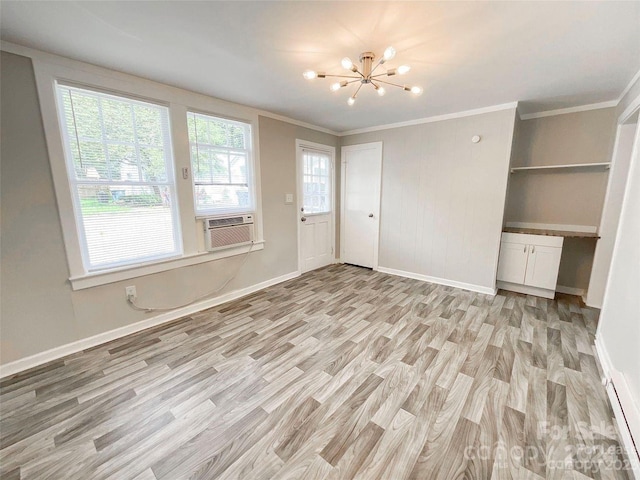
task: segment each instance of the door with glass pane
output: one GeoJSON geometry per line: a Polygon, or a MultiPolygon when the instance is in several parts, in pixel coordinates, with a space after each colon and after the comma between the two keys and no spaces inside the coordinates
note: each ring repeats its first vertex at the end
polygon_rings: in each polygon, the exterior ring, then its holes
{"type": "Polygon", "coordinates": [[[299,241],[299,266],[302,273],[334,263],[334,169],[333,164],[334,148],[307,142],[297,141],[297,166],[298,186],[297,205],[299,241]]]}

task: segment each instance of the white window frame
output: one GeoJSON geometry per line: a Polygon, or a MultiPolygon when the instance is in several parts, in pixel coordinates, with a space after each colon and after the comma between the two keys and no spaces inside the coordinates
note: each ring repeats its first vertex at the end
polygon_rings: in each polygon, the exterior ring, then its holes
{"type": "MultiPolygon", "coordinates": [[[[327,196],[329,203],[329,210],[321,212],[311,212],[304,209],[304,216],[324,215],[328,215],[333,213],[335,209],[335,203],[334,181],[333,182],[335,167],[335,149],[331,150],[332,147],[314,143],[297,140],[296,143],[296,147],[299,155],[298,162],[304,159],[305,152],[307,152],[326,155],[328,157],[330,173],[326,176],[330,190],[327,196]]],[[[299,192],[300,198],[300,204],[304,206],[304,178],[305,174],[303,170],[299,175],[301,175],[299,192]]]]}
{"type": "Polygon", "coordinates": [[[148,80],[31,49],[21,48],[19,54],[30,57],[33,62],[44,127],[70,276],[69,281],[74,290],[83,289],[246,253],[246,245],[214,252],[205,251],[203,222],[195,217],[187,124],[187,111],[203,111],[210,115],[236,119],[250,124],[252,136],[255,214],[255,240],[251,251],[264,249],[259,153],[258,110],[148,80]],[[158,260],[93,272],[87,271],[83,262],[81,240],[77,229],[74,203],[68,176],[60,121],[58,116],[56,82],[168,106],[178,211],[182,245],[182,255],[177,258],[158,260]]]}
{"type": "MultiPolygon", "coordinates": [[[[251,214],[255,213],[256,196],[256,188],[255,184],[256,180],[254,173],[254,152],[255,150],[252,137],[253,127],[251,123],[233,118],[224,117],[213,113],[194,109],[188,109],[187,115],[193,114],[206,116],[232,123],[239,124],[244,127],[248,126],[249,134],[249,146],[247,154],[247,179],[250,198],[250,203],[248,207],[234,208],[221,208],[198,211],[196,197],[196,192],[195,175],[191,175],[192,181],[194,208],[197,218],[206,218],[224,216],[228,214],[251,214]]],[[[189,138],[189,151],[191,166],[193,170],[193,165],[191,161],[191,142],[189,138]]],[[[228,149],[226,146],[220,149],[228,149]]]]}
{"type": "MultiPolygon", "coordinates": [[[[100,266],[90,266],[89,251],[86,237],[84,233],[84,218],[82,213],[80,200],[77,189],[78,184],[114,184],[110,181],[93,182],[80,180],[76,178],[68,136],[64,128],[65,120],[61,99],[62,91],[57,87],[64,87],[76,88],[99,94],[105,93],[99,90],[82,87],[65,82],[55,81],[58,116],[61,128],[61,134],[64,147],[68,181],[70,186],[76,221],[76,228],[80,243],[83,265],[86,272],[103,272],[116,268],[129,266],[181,257],[183,252],[182,237],[179,220],[180,214],[177,203],[177,198],[175,174],[175,169],[171,168],[175,163],[173,156],[172,140],[170,134],[169,145],[171,160],[171,164],[168,165],[166,182],[152,182],[153,186],[164,184],[171,189],[171,205],[173,225],[173,235],[175,250],[167,254],[151,256],[137,261],[118,261],[100,266]]],[[[171,131],[168,106],[160,103],[146,101],[145,103],[159,106],[167,109],[167,120],[170,133],[171,131]]],[[[116,98],[121,98],[137,102],[141,100],[123,95],[115,95],[111,93],[106,93],[116,98]]],[[[131,185],[150,185],[150,182],[130,182],[131,185]]],[[[118,182],[124,184],[128,186],[129,182],[118,182]]]]}

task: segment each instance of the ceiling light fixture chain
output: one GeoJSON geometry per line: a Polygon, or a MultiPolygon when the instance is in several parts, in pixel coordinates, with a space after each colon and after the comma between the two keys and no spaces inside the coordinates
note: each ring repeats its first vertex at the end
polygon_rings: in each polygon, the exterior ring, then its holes
{"type": "Polygon", "coordinates": [[[411,68],[406,64],[396,68],[389,69],[384,73],[373,75],[377,68],[395,57],[397,51],[391,46],[385,50],[383,55],[378,62],[374,65],[374,61],[376,57],[373,52],[364,52],[360,54],[359,59],[361,66],[359,69],[348,57],[343,58],[341,62],[342,67],[359,75],[341,75],[329,74],[308,70],[303,73],[303,77],[308,80],[330,77],[354,79],[356,80],[343,80],[332,84],[330,90],[335,92],[353,83],[359,82],[358,87],[353,95],[349,97],[347,102],[350,106],[354,104],[358,94],[363,85],[370,84],[374,87],[379,96],[383,96],[386,92],[382,84],[398,87],[415,95],[420,95],[423,91],[422,87],[402,85],[384,80],[380,77],[387,77],[406,74],[411,68]]]}

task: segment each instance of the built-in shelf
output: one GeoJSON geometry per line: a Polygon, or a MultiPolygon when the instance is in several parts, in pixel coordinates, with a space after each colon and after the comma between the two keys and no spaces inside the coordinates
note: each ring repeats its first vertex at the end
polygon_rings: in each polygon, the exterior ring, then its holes
{"type": "Polygon", "coordinates": [[[590,163],[576,164],[554,165],[539,166],[521,167],[514,167],[510,169],[511,173],[526,171],[556,170],[565,169],[578,169],[582,170],[589,169],[606,169],[610,168],[610,162],[603,163],[590,163]]]}
{"type": "Polygon", "coordinates": [[[530,228],[503,227],[503,232],[508,233],[513,233],[548,236],[555,236],[567,238],[588,238],[599,239],[600,237],[597,233],[593,232],[558,230],[545,230],[530,228]]]}

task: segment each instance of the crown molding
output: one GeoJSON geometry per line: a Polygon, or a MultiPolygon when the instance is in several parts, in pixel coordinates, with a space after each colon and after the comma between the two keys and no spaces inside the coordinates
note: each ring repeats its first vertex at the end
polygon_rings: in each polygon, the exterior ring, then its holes
{"type": "Polygon", "coordinates": [[[264,110],[258,110],[258,115],[281,121],[302,127],[329,134],[336,136],[341,136],[341,133],[327,128],[312,124],[289,117],[278,114],[264,110]]]}
{"type": "Polygon", "coordinates": [[[436,122],[460,118],[488,113],[505,110],[517,109],[518,102],[511,102],[503,104],[475,109],[423,118],[407,121],[368,127],[340,132],[339,136],[345,136],[403,127],[436,122]]]}
{"type": "Polygon", "coordinates": [[[620,95],[618,99],[618,104],[630,90],[637,81],[640,80],[640,70],[638,70],[627,85],[620,95]]]}
{"type": "Polygon", "coordinates": [[[618,100],[612,100],[614,101],[609,101],[572,107],[545,111],[520,115],[521,120],[527,120],[546,117],[580,112],[601,109],[615,107],[618,105],[618,100]]]}

